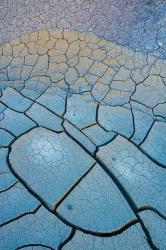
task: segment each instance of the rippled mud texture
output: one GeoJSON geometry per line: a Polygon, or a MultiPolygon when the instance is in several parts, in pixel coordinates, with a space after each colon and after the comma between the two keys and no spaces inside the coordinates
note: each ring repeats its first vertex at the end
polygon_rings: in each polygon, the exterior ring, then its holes
{"type": "Polygon", "coordinates": [[[89,33],[64,31],[51,31],[45,30],[27,34],[15,40],[0,46],[0,194],[0,249],[5,250],[24,249],[28,250],[59,249],[85,250],[136,249],[166,249],[165,233],[166,227],[166,170],[166,62],[157,56],[155,52],[146,55],[97,37],[89,33]]]}

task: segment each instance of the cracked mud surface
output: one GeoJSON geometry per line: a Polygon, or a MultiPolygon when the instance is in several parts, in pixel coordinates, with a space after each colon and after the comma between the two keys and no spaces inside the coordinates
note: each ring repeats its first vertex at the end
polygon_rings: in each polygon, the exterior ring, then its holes
{"type": "Polygon", "coordinates": [[[156,52],[142,53],[88,33],[82,32],[44,30],[26,34],[0,46],[0,209],[1,213],[0,222],[0,249],[5,250],[23,249],[28,250],[61,249],[81,250],[140,249],[166,249],[165,233],[166,229],[166,170],[166,62],[156,52]]]}
{"type": "Polygon", "coordinates": [[[1,1],[0,12],[0,29],[3,31],[0,37],[0,42],[5,42],[28,32],[36,31],[46,29],[68,29],[81,32],[91,32],[101,37],[129,47],[135,50],[150,51],[156,50],[163,57],[166,50],[166,27],[165,22],[166,14],[166,5],[165,0],[110,0],[112,1],[104,0],[60,0],[62,1],[52,0],[47,1],[43,0],[39,1],[35,0],[7,0],[1,1]]]}

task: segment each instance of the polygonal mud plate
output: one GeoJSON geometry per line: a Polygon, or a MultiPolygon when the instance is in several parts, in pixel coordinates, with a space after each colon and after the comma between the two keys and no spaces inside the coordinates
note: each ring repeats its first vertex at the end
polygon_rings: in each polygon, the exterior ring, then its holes
{"type": "Polygon", "coordinates": [[[145,249],[154,248],[165,249],[165,242],[161,227],[165,229],[166,203],[166,174],[165,170],[166,158],[166,137],[162,136],[166,130],[164,103],[166,102],[165,70],[162,66],[163,60],[154,60],[152,55],[147,61],[145,55],[125,49],[110,42],[85,33],[42,31],[28,34],[10,43],[12,50],[7,49],[9,45],[1,45],[0,80],[0,137],[2,148],[0,148],[0,160],[2,164],[0,171],[3,183],[0,192],[0,205],[2,212],[0,235],[0,248],[12,250],[18,248],[34,247],[49,248],[62,248],[66,243],[65,249],[95,249],[92,242],[96,242],[95,248],[107,250],[114,245],[116,249],[123,249],[124,244],[128,249],[145,249]],[[156,222],[157,232],[154,226],[153,217],[156,222]],[[108,237],[102,238],[104,243],[97,236],[108,237]],[[49,232],[46,238],[44,232],[49,232]],[[73,236],[73,240],[67,243],[73,236]],[[55,231],[57,236],[53,237],[55,231]]]}

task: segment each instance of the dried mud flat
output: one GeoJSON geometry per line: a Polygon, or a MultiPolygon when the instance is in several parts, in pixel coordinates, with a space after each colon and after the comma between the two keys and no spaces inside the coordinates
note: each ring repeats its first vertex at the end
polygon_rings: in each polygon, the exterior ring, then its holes
{"type": "Polygon", "coordinates": [[[141,53],[98,37],[93,34],[81,32],[43,30],[43,31],[28,33],[10,42],[0,45],[0,200],[0,249],[5,250],[24,249],[28,250],[61,249],[69,250],[152,249],[166,249],[165,233],[166,229],[166,170],[166,61],[160,58],[154,53],[141,53]]]}

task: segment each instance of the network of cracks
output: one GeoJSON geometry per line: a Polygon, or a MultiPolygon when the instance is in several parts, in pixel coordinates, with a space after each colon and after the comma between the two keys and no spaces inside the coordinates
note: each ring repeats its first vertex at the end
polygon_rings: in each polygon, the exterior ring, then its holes
{"type": "Polygon", "coordinates": [[[154,53],[142,54],[87,33],[64,31],[50,31],[46,30],[27,34],[15,40],[0,46],[0,198],[0,249],[5,250],[24,249],[28,250],[61,249],[71,250],[152,249],[166,249],[165,233],[166,229],[166,170],[166,61],[162,60],[154,53]]]}

